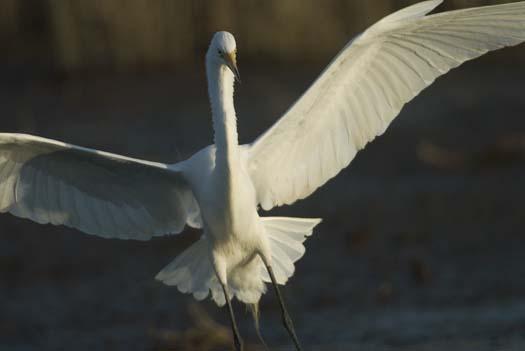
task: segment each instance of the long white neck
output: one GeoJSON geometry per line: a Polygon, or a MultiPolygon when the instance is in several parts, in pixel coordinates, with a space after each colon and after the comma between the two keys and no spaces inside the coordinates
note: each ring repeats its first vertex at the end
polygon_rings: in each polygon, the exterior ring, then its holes
{"type": "Polygon", "coordinates": [[[211,104],[214,132],[214,141],[217,149],[216,154],[216,162],[218,167],[225,165],[229,170],[232,164],[237,162],[239,157],[238,152],[238,145],[237,122],[233,99],[234,91],[234,77],[231,71],[226,67],[208,60],[207,65],[208,90],[211,104]]]}

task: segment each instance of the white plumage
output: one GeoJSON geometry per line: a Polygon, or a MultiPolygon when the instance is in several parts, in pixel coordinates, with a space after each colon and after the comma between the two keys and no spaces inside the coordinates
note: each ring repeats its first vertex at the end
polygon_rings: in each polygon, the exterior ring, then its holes
{"type": "Polygon", "coordinates": [[[76,146],[35,136],[15,134],[0,134],[0,212],[8,211],[17,216],[31,219],[39,223],[63,224],[80,230],[86,233],[108,238],[148,240],[155,236],[181,232],[186,224],[197,228],[201,227],[198,206],[186,181],[176,165],[172,166],[158,163],[139,160],[76,146]]]}
{"type": "Polygon", "coordinates": [[[439,76],[466,61],[480,56],[488,51],[520,43],[525,40],[525,6],[524,2],[454,11],[423,17],[443,1],[435,0],[420,3],[390,15],[373,26],[344,48],[323,73],[295,104],[284,114],[278,122],[251,145],[249,151],[249,171],[257,189],[258,202],[267,210],[275,206],[292,203],[306,197],[348,165],[358,152],[369,142],[383,133],[405,104],[427,87],[439,76]]]}
{"type": "MultiPolygon", "coordinates": [[[[229,301],[233,296],[246,303],[257,304],[274,272],[276,283],[283,284],[294,274],[294,262],[304,254],[303,242],[321,220],[311,219],[259,217],[258,206],[266,210],[305,198],[344,168],[367,143],[383,133],[405,104],[441,75],[464,62],[496,49],[518,44],[525,40],[525,2],[461,10],[425,16],[443,1],[433,0],[413,5],[383,19],[348,44],[300,99],[266,132],[250,145],[238,145],[234,99],[234,79],[238,77],[235,39],[227,32],[216,33],[205,57],[216,142],[183,162],[171,165],[139,160],[79,147],[34,136],[15,134],[0,134],[0,210],[41,223],[63,224],[101,237],[145,240],[155,236],[181,232],[186,224],[203,230],[203,236],[157,275],[158,279],[200,300],[211,294],[219,306],[228,302],[233,324],[234,320],[229,301]]],[[[299,348],[291,322],[287,326],[299,348]]]]}

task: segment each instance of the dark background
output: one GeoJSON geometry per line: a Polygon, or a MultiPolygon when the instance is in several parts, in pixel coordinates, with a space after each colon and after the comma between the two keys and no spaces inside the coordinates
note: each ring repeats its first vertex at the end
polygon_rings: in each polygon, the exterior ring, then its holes
{"type": "MultiPolygon", "coordinates": [[[[525,219],[524,215],[525,185],[525,45],[493,53],[451,72],[409,104],[385,135],[366,148],[345,171],[305,201],[273,212],[293,216],[325,218],[307,244],[307,251],[284,290],[299,335],[308,350],[521,350],[525,345],[525,219]]],[[[349,1],[184,1],[98,0],[56,1],[2,0],[0,7],[0,131],[30,133],[131,156],[166,162],[182,160],[213,141],[206,90],[203,57],[212,33],[218,30],[231,30],[237,39],[243,84],[236,91],[240,141],[246,144],[271,125],[311,82],[334,55],[353,36],[385,15],[414,1],[361,0],[349,1]]],[[[208,301],[201,303],[155,281],[153,276],[198,237],[198,231],[189,230],[177,237],[158,238],[150,242],[104,240],[61,227],[42,226],[8,215],[0,215],[0,350],[225,350],[231,345],[226,312],[208,301]]],[[[269,345],[291,345],[281,324],[277,301],[271,291],[261,300],[262,328],[269,345]]],[[[258,350],[250,316],[241,305],[235,304],[241,331],[252,350],[258,350]]],[[[439,9],[452,9],[507,1],[449,1],[439,9]]]]}

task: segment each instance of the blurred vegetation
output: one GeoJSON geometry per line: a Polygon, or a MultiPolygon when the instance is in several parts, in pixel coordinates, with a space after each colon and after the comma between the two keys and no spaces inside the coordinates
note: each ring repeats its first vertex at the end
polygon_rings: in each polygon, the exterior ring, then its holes
{"type": "MultiPolygon", "coordinates": [[[[226,0],[219,1],[205,0],[149,0],[1,0],[0,5],[0,48],[4,54],[4,63],[13,64],[28,63],[34,65],[43,65],[66,71],[103,68],[116,71],[164,66],[176,66],[182,63],[199,64],[212,33],[219,30],[228,30],[233,32],[242,46],[240,54],[244,60],[265,60],[302,62],[323,60],[333,55],[348,39],[388,13],[417,2],[417,0],[270,0],[266,1],[248,0],[244,1],[226,0]]],[[[440,10],[509,2],[490,0],[447,0],[440,10]]]]}

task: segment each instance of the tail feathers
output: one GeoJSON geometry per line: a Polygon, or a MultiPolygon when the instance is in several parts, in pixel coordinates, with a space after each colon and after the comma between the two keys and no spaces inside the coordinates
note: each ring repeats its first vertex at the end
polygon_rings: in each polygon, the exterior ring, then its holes
{"type": "Polygon", "coordinates": [[[208,256],[207,240],[203,237],[187,249],[161,271],[157,274],[156,279],[162,281],[165,285],[176,286],[181,293],[193,293],[194,298],[200,301],[207,297],[210,289],[216,290],[215,286],[211,286],[214,280],[218,284],[216,280],[212,266],[208,256]]]}
{"type": "MultiPolygon", "coordinates": [[[[208,240],[203,236],[157,274],[156,279],[162,281],[165,285],[176,286],[181,293],[192,293],[196,300],[203,300],[211,293],[213,299],[219,306],[223,306],[226,302],[221,286],[217,278],[209,256],[208,240]]],[[[272,266],[278,284],[284,285],[293,274],[295,269],[294,264],[298,259],[302,257],[305,251],[303,244],[307,237],[311,235],[315,226],[320,223],[322,219],[311,219],[276,217],[261,217],[270,246],[272,266]]],[[[258,257],[247,264],[229,271],[227,291],[229,297],[235,297],[246,304],[256,304],[266,291],[265,283],[272,282],[261,259],[258,257]]]]}
{"type": "MultiPolygon", "coordinates": [[[[205,299],[211,291],[211,296],[218,306],[223,306],[226,302],[222,287],[218,280],[209,257],[208,240],[204,236],[183,252],[173,261],[160,272],[157,274],[156,279],[161,281],[165,284],[171,286],[177,286],[178,290],[183,293],[192,293],[195,299],[200,300],[205,299]]],[[[247,265],[229,272],[228,279],[227,293],[230,298],[237,297],[239,300],[248,304],[258,302],[261,296],[266,290],[265,285],[259,276],[252,273],[258,271],[258,261],[254,260],[247,265]]]]}
{"type": "MultiPolygon", "coordinates": [[[[275,276],[278,284],[284,285],[290,277],[294,274],[295,268],[294,263],[304,255],[305,249],[303,243],[313,232],[314,227],[319,224],[322,220],[317,218],[299,218],[277,217],[264,217],[262,218],[270,244],[270,249],[272,253],[272,263],[275,276]]],[[[268,273],[263,264],[261,266],[261,274],[264,282],[272,282],[268,273]]]]}

